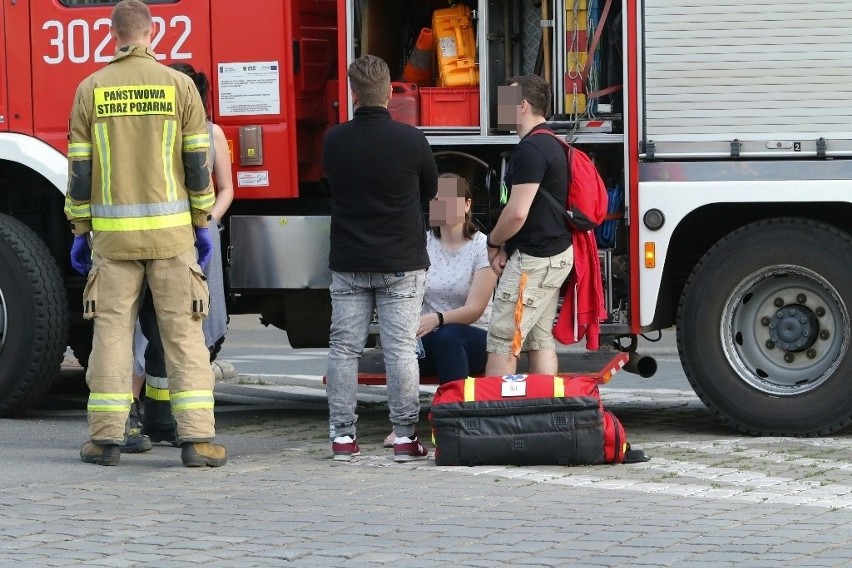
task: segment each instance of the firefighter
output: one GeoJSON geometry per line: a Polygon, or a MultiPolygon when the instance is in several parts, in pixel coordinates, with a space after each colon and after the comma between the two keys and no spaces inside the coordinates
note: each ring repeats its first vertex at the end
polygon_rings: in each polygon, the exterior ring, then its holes
{"type": "Polygon", "coordinates": [[[214,379],[202,332],[202,320],[208,310],[209,294],[200,266],[209,262],[213,245],[207,228],[215,198],[207,165],[209,138],[204,111],[197,89],[189,77],[158,63],[150,47],[153,29],[150,11],[141,0],[122,0],[113,8],[110,32],[118,47],[109,65],[86,78],[77,89],[72,110],[69,140],[69,185],[65,208],[75,236],[71,254],[72,267],[88,276],[84,297],[84,317],[94,320],[94,335],[87,380],[90,391],[88,402],[89,438],[80,451],[82,462],[117,466],[131,402],[132,341],[142,283],[145,279],[155,304],[166,357],[171,403],[177,426],[182,461],[185,466],[221,466],[227,462],[226,448],[213,442],[215,435],[213,386],[214,379]]]}

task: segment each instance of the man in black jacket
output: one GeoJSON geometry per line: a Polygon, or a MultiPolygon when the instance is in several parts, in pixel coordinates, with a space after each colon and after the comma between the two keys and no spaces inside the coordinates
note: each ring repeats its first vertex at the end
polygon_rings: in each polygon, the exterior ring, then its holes
{"type": "Polygon", "coordinates": [[[330,253],[332,316],[327,387],[334,460],[347,461],[360,453],[356,436],[357,370],[374,310],[377,310],[386,371],[391,423],[395,433],[394,452],[396,462],[427,458],[428,452],[418,440],[415,429],[419,413],[419,374],[416,353],[416,334],[424,291],[425,273],[430,264],[425,245],[424,205],[437,194],[437,166],[426,138],[417,128],[391,120],[387,105],[391,95],[390,74],[385,61],[369,54],[354,61],[347,70],[355,108],[354,119],[331,128],[324,138],[322,163],[332,194],[330,253]]]}

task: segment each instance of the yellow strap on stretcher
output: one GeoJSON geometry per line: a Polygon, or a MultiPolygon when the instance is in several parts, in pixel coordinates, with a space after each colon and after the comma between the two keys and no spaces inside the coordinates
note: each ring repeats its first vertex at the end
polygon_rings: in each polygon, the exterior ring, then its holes
{"type": "Polygon", "coordinates": [[[565,394],[565,385],[564,378],[558,376],[554,376],[554,398],[564,398],[565,394]]]}
{"type": "Polygon", "coordinates": [[[465,379],[464,388],[464,402],[471,402],[475,400],[475,379],[470,377],[465,379]]]}
{"type": "MultiPolygon", "coordinates": [[[[464,380],[464,393],[463,391],[464,402],[470,402],[475,401],[475,384],[476,378],[469,377],[464,380]]],[[[565,398],[565,378],[558,376],[553,376],[553,393],[554,398],[565,398]]]]}

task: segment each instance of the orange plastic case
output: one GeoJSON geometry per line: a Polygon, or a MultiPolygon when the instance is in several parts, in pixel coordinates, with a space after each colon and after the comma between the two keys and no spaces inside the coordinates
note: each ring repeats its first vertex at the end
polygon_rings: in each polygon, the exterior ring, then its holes
{"type": "Polygon", "coordinates": [[[446,87],[456,87],[477,86],[479,82],[479,71],[476,62],[476,45],[470,7],[464,5],[457,5],[450,8],[434,10],[432,20],[432,28],[435,38],[438,66],[438,85],[446,87]]]}

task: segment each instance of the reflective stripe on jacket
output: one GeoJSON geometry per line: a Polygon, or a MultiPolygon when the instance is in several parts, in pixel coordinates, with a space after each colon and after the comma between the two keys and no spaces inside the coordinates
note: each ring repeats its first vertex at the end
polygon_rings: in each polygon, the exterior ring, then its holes
{"type": "Polygon", "coordinates": [[[77,235],[93,230],[93,251],[106,259],[123,260],[173,257],[189,249],[195,241],[192,226],[207,226],[207,218],[215,200],[207,162],[210,141],[204,109],[196,87],[188,76],[157,62],[153,52],[139,45],[122,47],[110,63],[84,80],[77,89],[71,116],[69,144],[69,183],[65,211],[77,235]]]}

